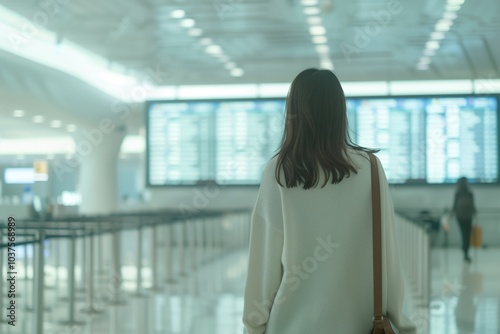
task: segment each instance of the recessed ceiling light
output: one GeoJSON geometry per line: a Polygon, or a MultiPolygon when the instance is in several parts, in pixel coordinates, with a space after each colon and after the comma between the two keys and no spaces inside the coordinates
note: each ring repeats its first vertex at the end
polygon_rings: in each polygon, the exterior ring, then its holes
{"type": "Polygon", "coordinates": [[[317,16],[310,16],[306,19],[308,23],[308,24],[313,25],[318,25],[322,23],[322,21],[321,17],[317,16]]]}
{"type": "Polygon", "coordinates": [[[13,116],[16,117],[23,117],[25,113],[23,110],[14,110],[13,112],[13,116]]]}
{"type": "Polygon", "coordinates": [[[60,128],[62,126],[62,122],[59,120],[53,120],[52,122],[51,120],[50,126],[53,128],[60,128]]]}
{"type": "Polygon", "coordinates": [[[446,11],[449,12],[455,12],[459,10],[460,10],[461,6],[459,5],[447,5],[445,8],[446,11]]]}
{"type": "Polygon", "coordinates": [[[448,20],[441,20],[436,23],[435,28],[436,31],[441,31],[441,32],[449,30],[452,24],[452,21],[448,20]]]}
{"type": "Polygon", "coordinates": [[[454,12],[445,12],[443,15],[443,19],[451,20],[455,20],[457,18],[457,14],[454,12]]]}
{"type": "Polygon", "coordinates": [[[431,61],[429,57],[421,57],[419,61],[419,63],[424,64],[430,64],[431,61]]]}
{"type": "Polygon", "coordinates": [[[244,71],[240,68],[234,68],[230,70],[230,72],[231,76],[238,77],[242,76],[244,73],[244,71]]]}
{"type": "Polygon", "coordinates": [[[426,48],[429,49],[434,50],[438,49],[440,45],[439,46],[439,42],[435,41],[428,41],[426,44],[426,48]]]}
{"type": "Polygon", "coordinates": [[[435,51],[434,49],[425,49],[424,51],[424,55],[427,56],[434,56],[436,52],[435,51]]]}
{"type": "Polygon", "coordinates": [[[193,28],[189,30],[188,33],[191,36],[201,36],[203,32],[203,30],[199,28],[193,28]]]}
{"type": "Polygon", "coordinates": [[[319,8],[315,7],[305,7],[303,10],[304,14],[307,15],[318,15],[320,12],[319,8]]]}
{"type": "Polygon", "coordinates": [[[36,123],[43,123],[44,119],[45,118],[41,115],[37,115],[33,117],[33,122],[36,123]]]}
{"type": "Polygon", "coordinates": [[[301,4],[305,6],[311,6],[318,5],[318,0],[301,0],[301,4]]]}
{"type": "Polygon", "coordinates": [[[434,40],[440,40],[444,38],[445,36],[446,35],[442,32],[434,32],[432,33],[431,34],[431,39],[434,40]]]}
{"type": "Polygon", "coordinates": [[[195,21],[192,19],[183,19],[180,24],[182,27],[189,28],[193,27],[195,25],[195,21]]]}
{"type": "Polygon", "coordinates": [[[212,39],[210,38],[204,38],[200,39],[200,44],[203,45],[209,45],[213,43],[212,39]]]}
{"type": "Polygon", "coordinates": [[[236,68],[236,64],[233,62],[229,62],[224,65],[225,69],[230,70],[236,68]]]}
{"type": "Polygon", "coordinates": [[[313,43],[316,44],[323,44],[327,43],[328,40],[326,36],[313,36],[312,39],[313,43]]]}
{"type": "Polygon", "coordinates": [[[332,62],[328,61],[322,61],[320,65],[321,67],[322,68],[330,70],[333,70],[334,68],[334,66],[332,62]]]}
{"type": "Polygon", "coordinates": [[[181,19],[179,18],[183,18],[185,15],[185,11],[183,10],[175,10],[171,12],[171,17],[181,19]]]}
{"type": "Polygon", "coordinates": [[[325,28],[322,26],[311,26],[309,29],[310,34],[313,35],[324,35],[326,32],[325,28]]]}
{"type": "Polygon", "coordinates": [[[206,47],[205,51],[210,54],[220,54],[222,53],[222,49],[217,45],[210,45],[206,47]]]}
{"type": "Polygon", "coordinates": [[[448,0],[447,3],[447,4],[452,5],[461,5],[466,1],[464,0],[448,0]]]}
{"type": "Polygon", "coordinates": [[[419,70],[427,70],[429,66],[428,64],[423,64],[419,63],[416,68],[419,70]]]}
{"type": "Polygon", "coordinates": [[[69,124],[66,126],[66,130],[69,132],[75,132],[77,127],[75,124],[69,124]]]}
{"type": "Polygon", "coordinates": [[[316,47],[315,48],[318,53],[327,53],[329,52],[329,48],[328,45],[322,44],[320,45],[316,45],[316,47]]]}
{"type": "Polygon", "coordinates": [[[224,63],[229,61],[230,60],[229,56],[228,56],[224,54],[214,54],[215,57],[220,61],[224,63]]]}

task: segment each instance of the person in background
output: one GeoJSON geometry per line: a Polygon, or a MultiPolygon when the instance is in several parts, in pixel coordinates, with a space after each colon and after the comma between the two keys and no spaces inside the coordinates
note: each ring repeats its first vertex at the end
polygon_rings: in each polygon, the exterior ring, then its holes
{"type": "MultiPolygon", "coordinates": [[[[330,70],[306,69],[293,80],[287,97],[285,128],[281,147],[265,168],[255,206],[252,214],[248,272],[244,298],[243,320],[247,334],[296,334],[367,333],[371,332],[374,308],[372,228],[371,167],[369,155],[373,150],[355,145],[349,139],[345,96],[338,78],[330,70]]],[[[395,214],[390,190],[381,162],[377,159],[381,197],[383,264],[383,312],[387,312],[401,333],[415,333],[415,327],[403,313],[404,285],[395,230],[395,214]]]]}
{"type": "Polygon", "coordinates": [[[464,256],[464,260],[467,262],[471,262],[469,255],[469,248],[472,226],[472,222],[477,212],[474,203],[473,194],[469,188],[467,177],[461,177],[457,182],[457,188],[455,193],[453,205],[451,214],[454,214],[460,227],[462,238],[462,248],[464,256]]]}

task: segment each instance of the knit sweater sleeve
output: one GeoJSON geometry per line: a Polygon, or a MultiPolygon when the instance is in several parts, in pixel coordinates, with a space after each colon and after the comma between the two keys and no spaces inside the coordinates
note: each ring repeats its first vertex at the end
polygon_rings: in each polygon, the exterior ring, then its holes
{"type": "Polygon", "coordinates": [[[274,168],[268,164],[264,172],[256,203],[251,218],[251,225],[248,272],[244,297],[244,307],[243,322],[245,326],[245,333],[252,334],[261,334],[265,332],[270,313],[274,300],[282,279],[282,264],[281,259],[283,247],[283,220],[279,185],[274,179],[274,168]]]}

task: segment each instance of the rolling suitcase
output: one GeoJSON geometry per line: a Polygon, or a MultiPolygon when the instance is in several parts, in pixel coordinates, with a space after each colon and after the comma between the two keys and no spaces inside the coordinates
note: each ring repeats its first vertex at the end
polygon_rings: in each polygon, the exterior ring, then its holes
{"type": "Polygon", "coordinates": [[[477,225],[473,225],[472,229],[471,234],[470,246],[473,247],[478,248],[482,247],[482,231],[481,227],[477,225]]]}

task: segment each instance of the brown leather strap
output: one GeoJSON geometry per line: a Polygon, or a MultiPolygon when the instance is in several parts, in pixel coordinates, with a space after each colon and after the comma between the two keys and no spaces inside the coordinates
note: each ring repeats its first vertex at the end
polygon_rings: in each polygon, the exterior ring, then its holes
{"type": "Polygon", "coordinates": [[[380,191],[379,176],[377,160],[373,154],[369,153],[371,165],[371,179],[372,201],[372,212],[373,246],[373,272],[374,294],[374,317],[377,318],[382,317],[382,247],[381,242],[382,238],[381,231],[381,214],[380,191]]]}

